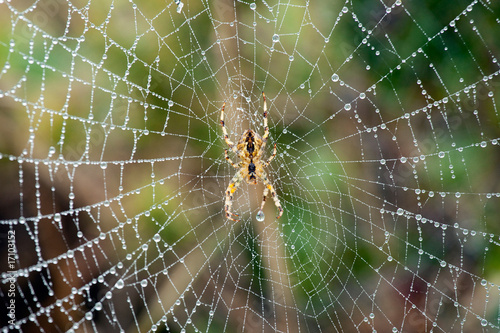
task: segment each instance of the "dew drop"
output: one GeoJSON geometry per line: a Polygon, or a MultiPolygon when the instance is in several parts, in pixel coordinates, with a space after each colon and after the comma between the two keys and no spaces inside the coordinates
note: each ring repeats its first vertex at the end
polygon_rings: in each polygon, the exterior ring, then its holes
{"type": "Polygon", "coordinates": [[[256,8],[256,4],[255,3],[251,3],[250,5],[250,9],[253,10],[257,9],[256,8]]]}
{"type": "Polygon", "coordinates": [[[256,220],[260,222],[264,221],[265,217],[264,212],[261,210],[260,209],[256,216],[256,220]]]}
{"type": "Polygon", "coordinates": [[[331,79],[333,82],[337,82],[339,80],[339,76],[337,74],[333,74],[331,78],[331,79]]]}
{"type": "Polygon", "coordinates": [[[53,155],[56,151],[56,148],[52,146],[49,148],[49,155],[53,155]]]}
{"type": "Polygon", "coordinates": [[[119,279],[116,283],[116,288],[119,289],[123,289],[124,285],[124,281],[121,279],[119,279]]]}
{"type": "Polygon", "coordinates": [[[177,10],[176,8],[177,13],[181,13],[182,9],[184,5],[185,4],[181,1],[180,0],[177,4],[177,10]]]}
{"type": "Polygon", "coordinates": [[[101,302],[97,302],[94,307],[96,311],[101,311],[103,307],[102,308],[102,304],[101,302]]]}
{"type": "Polygon", "coordinates": [[[276,41],[277,43],[280,39],[279,35],[275,34],[272,36],[272,41],[276,43],[276,41]]]}

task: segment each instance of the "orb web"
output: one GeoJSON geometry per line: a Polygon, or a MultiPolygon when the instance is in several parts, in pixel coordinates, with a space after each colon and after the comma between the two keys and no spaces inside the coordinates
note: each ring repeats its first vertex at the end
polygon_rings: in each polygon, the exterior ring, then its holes
{"type": "Polygon", "coordinates": [[[322,332],[497,332],[499,328],[499,180],[499,91],[500,9],[497,1],[455,1],[453,7],[433,1],[313,1],[86,1],[41,0],[33,2],[0,1],[0,177],[2,185],[0,219],[1,250],[0,326],[3,331],[27,331],[322,332]],[[266,170],[285,211],[278,221],[272,199],[260,210],[264,186],[243,184],[235,191],[232,209],[240,215],[240,223],[224,219],[225,190],[236,171],[224,158],[225,143],[219,122],[222,105],[226,102],[226,127],[234,143],[246,128],[264,133],[262,91],[267,97],[270,134],[264,158],[271,156],[273,143],[277,143],[277,155],[266,170]]]}

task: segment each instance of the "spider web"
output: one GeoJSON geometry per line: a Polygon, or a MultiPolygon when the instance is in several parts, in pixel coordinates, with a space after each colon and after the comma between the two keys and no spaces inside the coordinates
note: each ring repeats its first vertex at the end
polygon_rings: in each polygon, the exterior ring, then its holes
{"type": "Polygon", "coordinates": [[[488,0],[426,1],[235,1],[229,0],[123,1],[41,0],[37,1],[0,1],[0,104],[1,254],[0,325],[4,331],[265,332],[496,332],[500,329],[500,257],[499,97],[500,3],[488,0]],[[224,218],[224,192],[236,170],[224,160],[225,144],[219,122],[221,106],[226,101],[226,126],[234,142],[247,127],[263,134],[262,90],[268,98],[270,135],[266,159],[276,141],[278,154],[266,169],[285,211],[278,221],[272,200],[266,201],[264,222],[256,221],[264,187],[242,184],[235,193],[232,210],[242,217],[238,224],[224,218]]]}

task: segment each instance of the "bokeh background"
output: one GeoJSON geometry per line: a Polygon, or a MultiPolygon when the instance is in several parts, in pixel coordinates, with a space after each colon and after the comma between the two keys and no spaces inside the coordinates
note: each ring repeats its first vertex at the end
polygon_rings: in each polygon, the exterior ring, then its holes
{"type": "Polygon", "coordinates": [[[500,186],[499,145],[500,5],[493,1],[314,1],[79,1],[0,1],[0,244],[1,254],[0,327],[5,331],[256,332],[497,332],[500,326],[499,289],[500,186]],[[278,221],[272,200],[267,199],[264,223],[255,220],[264,187],[241,184],[232,207],[242,218],[237,224],[224,218],[224,192],[236,170],[224,160],[225,144],[219,123],[221,106],[226,101],[226,125],[234,142],[247,127],[262,133],[263,90],[268,98],[270,134],[267,157],[275,141],[279,152],[267,171],[285,211],[278,221]],[[15,265],[9,267],[9,231],[15,233],[15,265]],[[9,324],[8,306],[13,298],[16,307],[14,324],[9,324]]]}

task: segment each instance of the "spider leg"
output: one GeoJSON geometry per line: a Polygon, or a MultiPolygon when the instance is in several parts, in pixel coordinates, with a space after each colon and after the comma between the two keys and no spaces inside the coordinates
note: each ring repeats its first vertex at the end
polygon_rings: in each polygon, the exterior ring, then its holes
{"type": "Polygon", "coordinates": [[[234,168],[239,169],[239,168],[238,164],[236,164],[229,158],[228,151],[229,150],[225,149],[225,158],[234,168]]]}
{"type": "Polygon", "coordinates": [[[276,155],[277,151],[277,147],[275,142],[273,150],[273,154],[267,159],[268,160],[264,162],[264,165],[265,167],[269,165],[272,160],[273,160],[276,155]]]}
{"type": "Polygon", "coordinates": [[[266,97],[264,92],[262,92],[264,102],[263,107],[264,111],[263,115],[264,119],[264,134],[262,138],[263,142],[262,149],[265,147],[269,134],[269,130],[267,118],[268,111],[267,110],[267,104],[266,97]]]}
{"type": "Polygon", "coordinates": [[[224,117],[224,111],[226,103],[224,101],[224,103],[221,110],[220,122],[223,132],[225,141],[229,147],[233,152],[237,153],[237,150],[233,142],[229,140],[229,137],[225,126],[224,117]]]}
{"type": "Polygon", "coordinates": [[[242,176],[241,172],[237,172],[233,177],[226,190],[225,201],[225,214],[226,218],[236,222],[240,221],[237,219],[233,218],[233,216],[237,218],[239,215],[231,212],[232,203],[233,195],[237,188],[240,184],[243,179],[243,174],[242,176]]]}
{"type": "Polygon", "coordinates": [[[259,177],[262,181],[264,183],[265,187],[263,194],[263,199],[261,205],[260,210],[264,210],[263,209],[266,199],[268,192],[270,191],[274,202],[276,207],[277,207],[278,211],[277,220],[281,217],[283,213],[283,209],[278,198],[273,186],[272,185],[268,179],[266,174],[267,173],[263,172],[259,175],[259,177]]]}
{"type": "Polygon", "coordinates": [[[266,186],[263,192],[263,197],[262,202],[260,207],[260,211],[264,211],[263,210],[266,200],[266,198],[268,194],[269,188],[266,186]]]}

